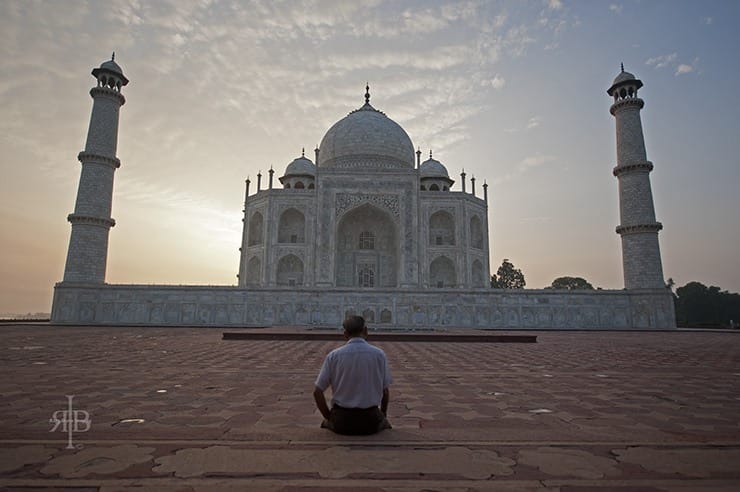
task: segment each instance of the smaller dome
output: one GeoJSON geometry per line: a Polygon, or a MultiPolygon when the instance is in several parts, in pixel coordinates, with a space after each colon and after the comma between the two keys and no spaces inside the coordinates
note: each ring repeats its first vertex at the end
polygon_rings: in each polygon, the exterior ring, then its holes
{"type": "Polygon", "coordinates": [[[615,78],[611,87],[607,91],[607,95],[617,97],[619,93],[616,90],[616,89],[627,85],[639,90],[644,84],[631,73],[624,70],[624,67],[622,63],[621,67],[621,71],[615,78]]]}
{"type": "Polygon", "coordinates": [[[636,78],[632,73],[624,71],[623,71],[617,75],[613,82],[613,86],[619,83],[631,80],[636,80],[636,78]]]}
{"type": "Polygon", "coordinates": [[[438,161],[430,157],[430,158],[422,163],[419,168],[421,178],[449,178],[448,172],[445,166],[438,161]]]}
{"type": "Polygon", "coordinates": [[[285,176],[296,175],[302,175],[315,176],[316,172],[316,167],[312,161],[304,156],[295,159],[286,167],[285,176]]]}
{"type": "Polygon", "coordinates": [[[101,64],[100,69],[104,69],[118,74],[123,75],[123,72],[120,66],[112,59],[106,61],[101,64]]]}
{"type": "Polygon", "coordinates": [[[106,72],[114,74],[120,81],[123,86],[127,85],[129,81],[128,80],[123,73],[122,69],[115,61],[115,53],[113,53],[110,60],[107,60],[102,63],[99,68],[92,69],[92,75],[97,78],[101,75],[105,74],[106,72]]]}

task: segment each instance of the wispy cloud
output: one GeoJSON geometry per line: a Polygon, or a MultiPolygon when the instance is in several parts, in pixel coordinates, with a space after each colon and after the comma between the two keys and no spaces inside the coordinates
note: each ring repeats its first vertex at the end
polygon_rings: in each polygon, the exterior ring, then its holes
{"type": "Polygon", "coordinates": [[[522,172],[532,168],[541,166],[545,164],[553,162],[556,158],[554,156],[539,154],[541,153],[537,153],[537,154],[530,156],[524,158],[517,164],[516,169],[522,172]]]}
{"type": "Polygon", "coordinates": [[[652,57],[645,61],[646,65],[652,66],[657,69],[676,66],[675,67],[674,75],[676,76],[696,71],[696,66],[699,60],[698,58],[695,58],[691,64],[680,62],[678,62],[678,54],[674,52],[674,53],[652,57]]]}
{"type": "Polygon", "coordinates": [[[524,158],[516,164],[510,172],[504,175],[491,180],[491,184],[496,185],[512,180],[529,171],[532,169],[556,162],[556,157],[539,153],[537,153],[524,158]]]}
{"type": "Polygon", "coordinates": [[[505,86],[506,82],[504,78],[497,73],[493,78],[489,79],[485,79],[481,81],[481,86],[489,86],[496,90],[501,89],[505,86]]]}
{"type": "Polygon", "coordinates": [[[713,22],[713,18],[711,17],[703,17],[702,19],[702,23],[706,25],[711,25],[713,22]]]}
{"type": "Polygon", "coordinates": [[[526,125],[526,129],[530,130],[536,128],[540,126],[543,120],[542,116],[537,115],[529,119],[526,125]]]}
{"type": "Polygon", "coordinates": [[[531,130],[539,127],[542,123],[544,119],[541,115],[535,115],[528,119],[526,123],[522,127],[518,126],[506,128],[503,130],[508,133],[514,133],[525,130],[531,130]]]}
{"type": "Polygon", "coordinates": [[[547,0],[547,7],[552,10],[560,10],[563,8],[563,4],[561,0],[547,0]]]}
{"type": "Polygon", "coordinates": [[[684,64],[683,63],[678,65],[676,69],[675,74],[676,76],[692,72],[694,71],[694,67],[692,65],[684,64]]]}
{"type": "Polygon", "coordinates": [[[614,13],[617,14],[621,14],[622,12],[623,6],[620,4],[610,4],[609,6],[609,10],[614,13]]]}
{"type": "Polygon", "coordinates": [[[675,52],[670,54],[657,56],[649,59],[644,62],[648,65],[654,66],[656,68],[662,68],[667,66],[671,64],[676,60],[678,55],[675,52]]]}

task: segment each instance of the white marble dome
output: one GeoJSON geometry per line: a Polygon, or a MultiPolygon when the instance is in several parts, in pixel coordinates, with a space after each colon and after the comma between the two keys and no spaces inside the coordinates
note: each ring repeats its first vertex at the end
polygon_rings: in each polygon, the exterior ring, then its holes
{"type": "Polygon", "coordinates": [[[100,69],[104,69],[118,74],[123,75],[123,72],[121,67],[112,59],[106,61],[101,64],[100,69]]]}
{"type": "Polygon", "coordinates": [[[631,80],[636,80],[636,78],[632,73],[624,71],[621,71],[613,81],[613,85],[619,84],[619,83],[631,80]]]}
{"type": "Polygon", "coordinates": [[[419,168],[420,175],[422,178],[431,177],[435,178],[440,177],[448,178],[449,176],[448,172],[446,168],[443,164],[436,160],[430,157],[430,158],[422,163],[419,168]]]}
{"type": "Polygon", "coordinates": [[[363,106],[337,122],[327,131],[320,144],[318,167],[355,168],[414,168],[414,147],[408,135],[403,128],[383,113],[369,105],[369,94],[365,94],[367,101],[363,106]]]}
{"type": "Polygon", "coordinates": [[[302,156],[293,160],[286,168],[285,172],[285,176],[315,176],[316,172],[316,168],[313,162],[309,159],[304,156],[302,156]]]}
{"type": "Polygon", "coordinates": [[[102,81],[103,85],[110,85],[110,87],[116,86],[120,90],[120,86],[124,86],[128,84],[128,79],[124,76],[122,68],[114,61],[115,55],[114,52],[110,60],[104,61],[99,68],[92,69],[92,75],[102,81]],[[108,80],[111,73],[115,79],[111,82],[108,80]]]}

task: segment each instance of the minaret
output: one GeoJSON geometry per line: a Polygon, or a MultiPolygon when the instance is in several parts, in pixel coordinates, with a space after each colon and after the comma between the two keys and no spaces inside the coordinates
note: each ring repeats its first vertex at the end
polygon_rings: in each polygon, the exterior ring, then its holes
{"type": "Polygon", "coordinates": [[[640,114],[645,102],[637,96],[637,91],[644,85],[635,76],[624,71],[624,66],[607,92],[615,100],[609,111],[616,119],[617,164],[613,171],[619,182],[620,224],[616,229],[622,240],[623,272],[626,289],[656,289],[665,287],[658,237],[658,233],[662,228],[661,222],[656,222],[649,174],[653,168],[653,164],[647,160],[640,114]]]}
{"type": "Polygon", "coordinates": [[[109,231],[116,223],[111,217],[113,183],[115,170],[121,165],[116,155],[120,107],[126,102],[121,90],[129,81],[123,74],[121,67],[114,61],[115,52],[110,60],[106,61],[98,68],[92,70],[92,75],[97,79],[97,86],[91,89],[90,94],[93,99],[93,105],[85,149],[77,155],[82,166],[75,208],[73,213],[68,216],[68,220],[71,224],[71,234],[63,282],[88,283],[105,283],[109,231]]]}

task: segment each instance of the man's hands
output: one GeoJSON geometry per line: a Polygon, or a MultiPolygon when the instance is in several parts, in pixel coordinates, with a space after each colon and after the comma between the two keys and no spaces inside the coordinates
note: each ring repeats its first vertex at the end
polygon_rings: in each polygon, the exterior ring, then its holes
{"type": "Polygon", "coordinates": [[[324,393],[322,390],[315,386],[313,394],[316,405],[318,409],[324,418],[328,420],[330,417],[330,411],[327,404],[324,393]]]}

